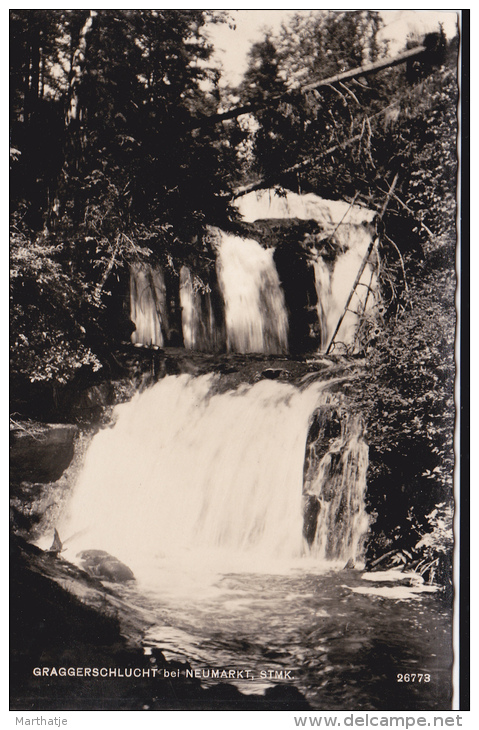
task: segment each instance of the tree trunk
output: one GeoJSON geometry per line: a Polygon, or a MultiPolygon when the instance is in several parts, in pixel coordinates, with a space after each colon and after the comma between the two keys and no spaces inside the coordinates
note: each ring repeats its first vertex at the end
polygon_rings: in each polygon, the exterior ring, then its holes
{"type": "Polygon", "coordinates": [[[93,25],[93,19],[98,13],[92,9],[80,32],[77,47],[72,53],[71,58],[69,101],[66,119],[67,127],[74,120],[80,120],[80,113],[78,93],[78,88],[81,81],[87,45],[87,37],[93,25]]]}

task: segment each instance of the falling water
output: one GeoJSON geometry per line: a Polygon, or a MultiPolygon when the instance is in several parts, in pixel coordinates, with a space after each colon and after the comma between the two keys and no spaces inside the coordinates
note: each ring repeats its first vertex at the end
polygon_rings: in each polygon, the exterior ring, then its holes
{"type": "Polygon", "coordinates": [[[241,238],[223,233],[218,250],[217,268],[219,281],[225,301],[225,312],[228,350],[234,352],[276,354],[286,353],[288,348],[288,323],[283,293],[281,289],[279,279],[273,260],[274,249],[265,249],[254,240],[241,238]]]}
{"type": "Polygon", "coordinates": [[[314,194],[296,194],[290,191],[280,194],[273,190],[264,189],[238,198],[234,203],[245,221],[251,222],[263,219],[289,219],[316,220],[327,234],[336,231],[344,246],[348,248],[347,239],[349,237],[348,226],[357,227],[361,226],[367,229],[368,225],[372,223],[376,214],[372,211],[361,206],[342,201],[326,200],[314,194]]]}
{"type": "Polygon", "coordinates": [[[362,433],[361,419],[350,414],[347,410],[337,411],[329,407],[316,413],[309,435],[306,453],[304,483],[305,513],[304,532],[314,556],[325,560],[348,559],[354,564],[361,556],[364,535],[368,528],[368,518],[364,509],[364,495],[366,491],[366,479],[368,464],[368,449],[362,433]]]}
{"type": "Polygon", "coordinates": [[[188,267],[182,266],[180,273],[180,299],[182,314],[182,325],[184,345],[186,349],[210,352],[216,352],[224,349],[225,337],[223,323],[215,313],[211,290],[196,279],[188,267]]]}
{"type": "MultiPolygon", "coordinates": [[[[328,557],[325,552],[307,544],[303,537],[303,475],[305,451],[312,414],[318,402],[329,403],[326,385],[316,382],[301,390],[292,384],[266,380],[225,392],[217,392],[217,379],[213,376],[168,376],[127,404],[117,406],[115,426],[101,431],[93,440],[60,534],[72,537],[70,552],[89,548],[106,550],[130,565],[138,576],[159,560],[183,558],[194,561],[223,560],[230,570],[243,558],[252,567],[274,561],[288,562],[303,555],[328,557]]],[[[356,500],[355,510],[364,515],[364,490],[363,467],[366,456],[357,431],[343,434],[342,445],[346,455],[334,482],[338,500],[356,500]],[[356,477],[350,463],[359,458],[356,477]]],[[[349,539],[337,536],[336,541],[344,541],[344,550],[337,550],[331,557],[343,560],[356,557],[365,531],[365,519],[357,521],[355,536],[351,536],[352,524],[344,526],[349,539]]],[[[341,525],[324,518],[317,530],[344,531],[341,525]]],[[[321,490],[318,473],[315,483],[316,492],[321,490]]]]}
{"type": "Polygon", "coordinates": [[[325,200],[313,194],[299,195],[289,191],[284,195],[279,195],[270,190],[262,190],[240,197],[235,203],[245,221],[252,222],[264,219],[295,219],[316,221],[324,234],[319,250],[311,249],[310,256],[315,278],[317,297],[317,312],[321,335],[321,350],[326,351],[340,317],[345,314],[335,340],[336,344],[353,350],[359,321],[363,313],[374,308],[377,279],[370,262],[366,266],[347,311],[345,306],[366,252],[375,232],[375,212],[343,201],[325,200]],[[322,250],[326,243],[326,251],[322,250]]]}
{"type": "Polygon", "coordinates": [[[353,349],[360,316],[365,313],[371,313],[376,304],[377,277],[369,263],[365,268],[346,312],[345,306],[363,259],[364,253],[364,239],[355,246],[338,256],[332,268],[321,256],[316,255],[312,262],[318,299],[317,309],[318,313],[318,319],[321,324],[321,349],[325,352],[330,342],[340,317],[345,314],[335,338],[335,346],[353,349]]]}
{"type": "Polygon", "coordinates": [[[132,344],[150,345],[162,347],[164,342],[162,327],[167,320],[166,291],[164,280],[161,270],[146,266],[131,266],[130,277],[130,294],[131,318],[136,328],[132,334],[132,344]]]}
{"type": "MultiPolygon", "coordinates": [[[[288,352],[288,320],[284,297],[273,259],[274,249],[265,249],[256,241],[231,235],[217,229],[211,229],[216,240],[217,258],[217,301],[216,308],[211,287],[202,285],[186,265],[181,268],[179,279],[179,297],[182,314],[183,343],[187,349],[214,352],[223,350],[244,353],[282,354],[288,352]]],[[[132,335],[132,342],[136,344],[164,346],[168,323],[165,284],[161,269],[157,268],[133,267],[131,273],[130,297],[131,301],[131,317],[136,327],[132,335]]]]}
{"type": "Polygon", "coordinates": [[[435,677],[428,685],[406,684],[401,706],[413,709],[448,709],[450,693],[450,618],[428,592],[395,583],[385,586],[358,570],[340,570],[361,559],[368,523],[365,508],[367,452],[360,424],[338,392],[339,378],[320,382],[310,373],[297,384],[266,379],[227,391],[224,376],[168,376],[116,409],[114,425],[99,432],[92,441],[64,523],[58,526],[68,561],[84,549],[105,550],[132,568],[137,581],[117,588],[109,584],[110,595],[120,595],[127,623],[130,609],[143,615],[149,626],[142,640],[146,653],[153,648],[200,678],[203,688],[226,681],[235,685],[244,695],[286,691],[282,677],[316,709],[390,709],[384,683],[406,665],[435,677]]]}
{"type": "MultiPolygon", "coordinates": [[[[216,253],[216,272],[211,272],[211,282],[201,287],[188,267],[181,268],[178,285],[182,316],[183,341],[187,349],[215,352],[224,350],[243,353],[284,354],[288,352],[288,309],[291,313],[291,302],[285,300],[284,290],[292,289],[287,267],[281,275],[285,280],[281,281],[275,265],[273,248],[265,248],[253,239],[238,237],[211,226],[209,235],[216,253]]],[[[266,219],[296,219],[317,221],[322,240],[305,248],[304,255],[314,272],[317,299],[316,310],[319,350],[326,351],[340,318],[345,315],[335,340],[336,347],[345,346],[350,352],[355,347],[358,327],[364,312],[372,310],[376,304],[377,280],[372,262],[366,266],[346,313],[345,305],[366,252],[375,232],[373,211],[341,201],[328,201],[313,195],[297,195],[291,192],[281,197],[268,189],[243,196],[235,203],[246,222],[251,223],[266,219]]],[[[164,280],[161,270],[133,267],[131,275],[131,317],[137,328],[131,337],[134,344],[163,346],[169,344],[168,323],[169,316],[164,280]]],[[[294,287],[304,290],[308,284],[306,278],[295,283],[294,287]]],[[[307,308],[302,314],[305,323],[309,322],[311,313],[307,308]]],[[[299,251],[304,243],[298,240],[299,251]]]]}

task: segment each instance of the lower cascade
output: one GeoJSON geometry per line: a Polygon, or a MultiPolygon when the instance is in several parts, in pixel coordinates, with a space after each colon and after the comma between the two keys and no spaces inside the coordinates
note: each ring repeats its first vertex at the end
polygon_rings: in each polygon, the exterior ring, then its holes
{"type": "Polygon", "coordinates": [[[335,561],[360,561],[368,522],[365,507],[367,448],[359,421],[342,412],[336,397],[327,390],[332,381],[315,381],[301,387],[269,378],[225,391],[217,375],[170,375],[115,409],[114,425],[99,432],[93,439],[66,514],[58,529],[69,549],[68,560],[86,550],[104,550],[129,566],[137,577],[148,575],[158,561],[186,560],[233,570],[240,562],[254,571],[278,561],[284,565],[294,560],[335,561]]]}

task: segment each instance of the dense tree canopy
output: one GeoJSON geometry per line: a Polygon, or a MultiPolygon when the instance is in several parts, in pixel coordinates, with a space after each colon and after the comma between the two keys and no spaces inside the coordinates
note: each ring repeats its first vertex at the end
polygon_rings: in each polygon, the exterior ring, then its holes
{"type": "Polygon", "coordinates": [[[211,50],[201,32],[210,17],[209,11],[179,10],[132,10],[72,11],[20,10],[11,13],[11,197],[13,220],[12,251],[14,270],[12,289],[14,322],[13,368],[34,378],[66,377],[69,357],[72,373],[81,362],[97,361],[99,343],[108,350],[109,334],[101,315],[117,270],[124,264],[141,257],[156,257],[175,270],[186,260],[199,269],[209,265],[211,253],[201,240],[205,222],[220,224],[227,216],[227,196],[231,152],[221,135],[221,127],[195,132],[196,118],[217,110],[217,73],[208,63],[211,50]],[[46,313],[39,300],[53,286],[52,306],[63,283],[71,321],[63,336],[64,358],[55,349],[57,323],[46,313]],[[34,250],[49,271],[62,272],[60,277],[46,277],[36,295],[26,295],[27,289],[37,289],[34,250]]]}
{"type": "MultiPolygon", "coordinates": [[[[371,11],[346,12],[315,11],[296,15],[277,38],[269,35],[250,52],[250,66],[238,91],[245,101],[263,101],[265,108],[255,113],[258,123],[253,134],[253,152],[251,156],[250,179],[263,178],[270,184],[312,191],[327,198],[358,197],[366,204],[379,210],[395,173],[400,174],[396,193],[408,205],[398,207],[399,216],[425,231],[422,223],[436,232],[449,231],[455,206],[456,167],[457,43],[453,40],[447,49],[442,29],[429,37],[429,61],[413,62],[345,82],[339,82],[308,91],[307,86],[316,80],[324,79],[388,56],[387,45],[377,39],[382,24],[378,13],[371,11]],[[283,93],[281,101],[271,104],[269,99],[283,93]]],[[[411,45],[420,45],[417,38],[411,45]]]]}

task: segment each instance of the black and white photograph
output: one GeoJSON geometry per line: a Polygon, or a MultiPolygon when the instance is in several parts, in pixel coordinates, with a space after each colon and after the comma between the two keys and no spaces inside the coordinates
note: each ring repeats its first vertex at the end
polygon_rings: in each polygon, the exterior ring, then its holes
{"type": "Polygon", "coordinates": [[[387,724],[387,713],[406,713],[419,725],[462,725],[460,712],[469,710],[467,573],[460,532],[467,496],[459,432],[462,263],[468,246],[462,237],[461,184],[466,88],[467,10],[199,9],[30,9],[9,10],[10,394],[10,628],[9,707],[22,725],[44,711],[53,722],[65,712],[238,712],[289,713],[291,728],[323,716],[337,725],[387,724]]]}

